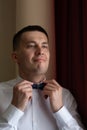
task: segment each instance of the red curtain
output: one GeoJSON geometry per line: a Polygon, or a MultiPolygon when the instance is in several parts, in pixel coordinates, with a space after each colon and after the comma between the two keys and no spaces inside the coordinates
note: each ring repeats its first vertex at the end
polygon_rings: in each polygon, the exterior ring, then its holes
{"type": "Polygon", "coordinates": [[[87,127],[87,0],[55,0],[55,20],[56,46],[56,54],[57,72],[57,81],[64,87],[70,90],[73,94],[77,102],[78,106],[78,110],[81,116],[83,122],[86,127],[87,127]]]}

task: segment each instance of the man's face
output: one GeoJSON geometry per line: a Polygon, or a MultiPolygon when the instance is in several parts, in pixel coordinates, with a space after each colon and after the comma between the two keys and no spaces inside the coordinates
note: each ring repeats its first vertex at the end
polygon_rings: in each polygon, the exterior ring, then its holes
{"type": "Polygon", "coordinates": [[[45,34],[41,32],[37,31],[31,31],[29,32],[24,32],[21,37],[19,49],[16,52],[17,62],[19,67],[19,71],[27,74],[37,73],[38,74],[45,74],[48,68],[50,55],[49,50],[48,40],[45,34]]]}

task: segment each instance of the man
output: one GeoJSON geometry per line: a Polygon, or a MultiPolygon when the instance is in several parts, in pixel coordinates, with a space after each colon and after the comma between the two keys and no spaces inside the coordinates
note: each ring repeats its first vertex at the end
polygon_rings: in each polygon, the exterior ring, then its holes
{"type": "Polygon", "coordinates": [[[28,26],[24,28],[17,33],[15,35],[13,39],[13,51],[12,56],[13,60],[17,63],[19,72],[19,76],[17,78],[0,84],[0,130],[83,130],[82,125],[80,121],[78,113],[76,111],[76,103],[73,97],[68,90],[65,89],[58,84],[54,79],[50,80],[47,80],[45,75],[47,71],[49,64],[50,56],[49,45],[49,38],[47,33],[42,27],[35,25],[31,26],[28,26]]]}

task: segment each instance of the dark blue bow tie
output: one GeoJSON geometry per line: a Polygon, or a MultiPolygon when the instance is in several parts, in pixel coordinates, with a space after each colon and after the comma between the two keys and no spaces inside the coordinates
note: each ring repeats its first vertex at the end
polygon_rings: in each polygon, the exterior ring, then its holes
{"type": "Polygon", "coordinates": [[[32,87],[34,89],[38,89],[43,90],[43,89],[46,84],[47,83],[41,83],[39,84],[33,84],[32,87]]]}

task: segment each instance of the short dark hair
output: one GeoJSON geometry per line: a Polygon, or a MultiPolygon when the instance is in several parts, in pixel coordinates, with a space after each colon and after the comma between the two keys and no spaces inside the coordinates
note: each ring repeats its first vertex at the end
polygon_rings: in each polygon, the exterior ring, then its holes
{"type": "Polygon", "coordinates": [[[33,31],[39,31],[44,33],[47,37],[49,39],[48,35],[45,29],[38,25],[29,25],[31,26],[27,26],[23,28],[16,33],[13,38],[13,51],[15,51],[19,46],[21,36],[24,32],[33,31]]]}

